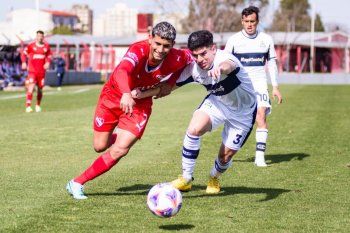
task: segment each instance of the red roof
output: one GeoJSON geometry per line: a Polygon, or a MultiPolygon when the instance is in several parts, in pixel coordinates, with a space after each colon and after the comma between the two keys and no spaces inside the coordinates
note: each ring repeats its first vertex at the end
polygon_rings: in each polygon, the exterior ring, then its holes
{"type": "Polygon", "coordinates": [[[73,13],[64,11],[50,10],[43,10],[41,11],[47,12],[55,16],[60,16],[73,17],[77,17],[77,15],[73,13]]]}

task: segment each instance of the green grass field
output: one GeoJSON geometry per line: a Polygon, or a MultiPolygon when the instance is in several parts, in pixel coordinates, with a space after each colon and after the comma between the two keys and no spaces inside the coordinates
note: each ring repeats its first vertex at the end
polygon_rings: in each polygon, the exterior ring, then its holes
{"type": "Polygon", "coordinates": [[[269,118],[270,127],[267,154],[268,168],[258,168],[253,165],[255,146],[255,134],[251,135],[245,146],[234,158],[234,164],[222,177],[222,192],[216,196],[205,195],[206,182],[221,140],[221,130],[203,136],[201,152],[196,167],[193,191],[183,194],[183,206],[178,215],[170,219],[157,218],[151,214],[146,205],[146,193],[156,183],[174,180],[181,172],[181,149],[183,137],[193,111],[201,101],[205,93],[199,86],[188,86],[174,92],[171,96],[155,101],[152,116],[143,138],[117,166],[102,176],[87,184],[85,189],[89,199],[82,201],[73,200],[65,191],[66,183],[85,169],[97,156],[92,147],[92,116],[101,86],[87,86],[65,87],[63,91],[47,90],[43,100],[43,113],[24,113],[24,100],[22,92],[0,93],[0,232],[170,232],[174,231],[189,232],[350,232],[350,148],[349,144],[350,120],[350,86],[280,86],[285,101],[281,106],[273,105],[273,111],[269,118]]]}

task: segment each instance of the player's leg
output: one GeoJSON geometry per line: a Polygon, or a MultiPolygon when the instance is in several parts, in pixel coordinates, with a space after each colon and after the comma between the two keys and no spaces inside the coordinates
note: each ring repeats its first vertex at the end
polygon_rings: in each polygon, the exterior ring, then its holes
{"type": "Polygon", "coordinates": [[[35,76],[31,73],[29,73],[27,77],[25,82],[26,92],[26,112],[28,113],[33,111],[31,107],[31,106],[33,95],[34,90],[35,86],[35,76]]]}
{"type": "Polygon", "coordinates": [[[137,140],[141,138],[147,124],[151,111],[141,112],[136,109],[135,108],[132,117],[124,114],[121,116],[105,109],[101,111],[101,108],[97,107],[95,117],[94,125],[95,131],[100,131],[93,134],[100,136],[105,139],[105,141],[109,140],[108,134],[110,136],[117,123],[118,123],[117,137],[115,142],[108,151],[102,154],[82,173],[67,184],[67,191],[72,194],[75,199],[87,199],[83,192],[83,186],[86,182],[90,181],[110,170],[113,166],[117,164],[119,160],[127,154],[132,146],[136,143],[137,140]],[[141,124],[143,128],[139,128],[141,124]]]}
{"type": "Polygon", "coordinates": [[[232,164],[232,157],[242,148],[249,136],[253,128],[254,123],[256,118],[256,106],[251,107],[253,108],[247,109],[243,109],[238,113],[234,111],[227,111],[225,114],[227,118],[224,127],[222,134],[222,143],[217,157],[211,170],[209,179],[206,191],[209,194],[216,194],[220,192],[220,186],[219,179],[220,175],[224,173],[232,164]]]}
{"type": "Polygon", "coordinates": [[[206,190],[206,193],[211,194],[216,194],[220,192],[220,187],[219,178],[232,164],[232,158],[236,153],[238,151],[227,147],[222,143],[220,148],[219,151],[218,156],[215,160],[214,165],[211,170],[209,179],[206,190]]]}
{"type": "Polygon", "coordinates": [[[266,144],[268,136],[268,127],[266,119],[266,111],[268,111],[266,107],[259,107],[257,111],[256,122],[257,127],[256,128],[256,148],[255,161],[255,165],[259,167],[266,167],[267,165],[265,161],[265,156],[266,144]]]}
{"type": "Polygon", "coordinates": [[[200,148],[200,137],[207,132],[212,130],[216,128],[223,123],[223,117],[222,115],[215,105],[215,98],[207,97],[203,102],[199,108],[195,111],[191,120],[184,139],[182,153],[182,168],[183,174],[176,180],[172,181],[172,185],[182,191],[189,191],[192,186],[191,182],[193,178],[193,176],[196,160],[198,156],[200,148]]]}
{"type": "Polygon", "coordinates": [[[192,181],[196,160],[199,154],[200,148],[200,137],[205,133],[211,130],[211,121],[209,116],[203,111],[198,110],[194,112],[194,113],[187,130],[186,134],[184,138],[182,152],[182,172],[183,170],[182,176],[172,182],[173,186],[182,191],[189,191],[192,186],[191,181],[192,181]]]}
{"type": "Polygon", "coordinates": [[[38,75],[37,78],[37,99],[36,106],[35,108],[36,112],[41,112],[42,110],[40,104],[41,106],[41,101],[43,97],[43,90],[45,79],[45,75],[38,75]]]}
{"type": "Polygon", "coordinates": [[[104,151],[110,147],[111,145],[115,143],[117,136],[117,134],[112,131],[104,132],[102,132],[94,130],[93,141],[93,146],[95,151],[99,153],[103,152],[104,151]]]}

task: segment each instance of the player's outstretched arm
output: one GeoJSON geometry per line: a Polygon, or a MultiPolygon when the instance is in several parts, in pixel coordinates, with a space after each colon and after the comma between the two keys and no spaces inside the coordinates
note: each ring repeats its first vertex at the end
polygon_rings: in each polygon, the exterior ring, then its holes
{"type": "Polygon", "coordinates": [[[224,62],[220,63],[220,65],[218,67],[214,68],[213,69],[208,71],[208,75],[216,80],[220,78],[221,74],[228,74],[232,72],[236,67],[234,61],[230,60],[225,60],[224,62]]]}
{"type": "Polygon", "coordinates": [[[158,95],[160,91],[160,87],[156,87],[156,88],[145,90],[147,91],[142,91],[138,88],[135,89],[131,91],[132,98],[137,99],[141,99],[149,97],[158,95]]]}

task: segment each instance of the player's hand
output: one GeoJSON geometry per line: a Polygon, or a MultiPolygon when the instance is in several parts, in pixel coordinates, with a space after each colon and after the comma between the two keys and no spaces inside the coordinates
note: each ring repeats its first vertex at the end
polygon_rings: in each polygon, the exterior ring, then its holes
{"type": "Polygon", "coordinates": [[[120,103],[120,107],[125,114],[129,114],[131,115],[133,111],[133,107],[136,103],[132,97],[131,93],[124,93],[121,98],[120,103]]]}
{"type": "Polygon", "coordinates": [[[217,81],[218,80],[220,79],[221,73],[221,68],[219,67],[215,67],[217,68],[214,68],[208,71],[208,76],[213,78],[213,79],[217,81]]]}
{"type": "Polygon", "coordinates": [[[155,97],[155,99],[161,98],[170,94],[172,90],[172,86],[169,84],[165,82],[166,83],[161,83],[156,87],[160,87],[158,88],[160,89],[158,94],[155,97]]]}
{"type": "Polygon", "coordinates": [[[21,68],[23,69],[21,70],[26,70],[27,68],[27,64],[24,62],[22,62],[21,68]]]}
{"type": "Polygon", "coordinates": [[[49,67],[50,63],[48,62],[46,62],[43,67],[46,71],[49,67]]]}
{"type": "Polygon", "coordinates": [[[141,91],[139,88],[135,88],[135,89],[131,91],[131,94],[132,98],[136,99],[140,99],[141,97],[142,92],[141,91]]]}
{"type": "Polygon", "coordinates": [[[282,96],[280,92],[278,87],[273,87],[272,96],[274,101],[276,96],[278,100],[278,102],[276,103],[281,104],[283,99],[282,100],[282,96]]]}

